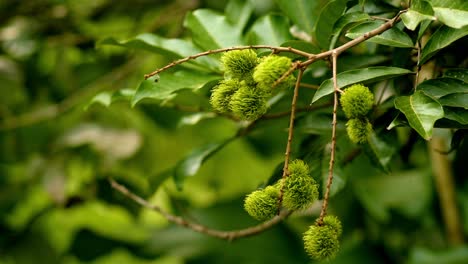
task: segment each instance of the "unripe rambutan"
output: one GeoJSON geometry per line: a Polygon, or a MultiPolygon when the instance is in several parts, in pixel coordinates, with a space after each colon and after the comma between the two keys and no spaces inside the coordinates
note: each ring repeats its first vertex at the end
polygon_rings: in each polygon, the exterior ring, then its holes
{"type": "Polygon", "coordinates": [[[348,119],[357,118],[365,116],[369,111],[371,109],[374,102],[374,97],[373,93],[369,89],[369,88],[361,84],[355,84],[345,89],[341,95],[340,100],[341,105],[343,110],[345,114],[348,119]]]}
{"type": "Polygon", "coordinates": [[[243,86],[232,95],[231,100],[229,104],[229,108],[235,116],[239,118],[239,119],[252,121],[257,119],[261,116],[266,113],[268,109],[267,100],[267,94],[263,91],[255,87],[249,86],[245,85],[247,86],[243,86]]]}
{"type": "Polygon", "coordinates": [[[237,79],[226,79],[228,80],[223,80],[216,86],[212,89],[212,93],[210,98],[210,102],[213,108],[218,112],[222,113],[226,113],[230,111],[229,106],[230,101],[233,94],[242,87],[246,86],[245,82],[242,82],[237,79]]]}
{"type": "Polygon", "coordinates": [[[293,160],[289,165],[289,176],[284,179],[284,189],[283,204],[287,209],[292,210],[299,210],[304,209],[311,205],[318,197],[318,186],[314,179],[310,176],[309,171],[308,165],[301,160],[293,160]]]}
{"type": "Polygon", "coordinates": [[[303,237],[304,245],[306,252],[313,258],[317,260],[322,260],[334,258],[339,250],[340,245],[339,241],[339,237],[341,233],[341,224],[339,220],[335,217],[325,216],[323,220],[323,225],[316,224],[309,227],[309,229],[305,232],[303,237]]]}
{"type": "MultiPolygon", "coordinates": [[[[260,62],[255,68],[253,74],[253,78],[260,88],[266,90],[270,91],[273,87],[274,83],[284,75],[292,66],[292,62],[290,58],[282,56],[272,55],[268,55],[270,56],[263,57],[260,62]]],[[[289,86],[295,81],[295,77],[291,74],[276,87],[278,89],[284,88],[289,86]]]]}
{"type": "Polygon", "coordinates": [[[236,50],[225,52],[221,58],[221,62],[225,72],[228,78],[246,79],[252,79],[252,73],[254,69],[257,65],[259,61],[257,55],[253,50],[249,49],[243,50],[236,50]]]}
{"type": "Polygon", "coordinates": [[[249,194],[246,198],[244,202],[244,207],[248,214],[252,217],[257,220],[262,221],[268,220],[275,216],[278,210],[278,204],[279,190],[272,186],[268,186],[264,189],[255,191],[249,194]]]}
{"type": "Polygon", "coordinates": [[[346,124],[346,129],[349,139],[353,142],[357,144],[361,144],[366,143],[369,137],[373,130],[372,125],[367,118],[363,117],[365,118],[354,118],[349,120],[346,124]]]}

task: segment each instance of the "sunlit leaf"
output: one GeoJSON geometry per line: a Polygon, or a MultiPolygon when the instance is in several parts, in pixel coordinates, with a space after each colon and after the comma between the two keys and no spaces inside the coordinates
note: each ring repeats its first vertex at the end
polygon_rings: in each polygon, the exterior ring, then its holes
{"type": "Polygon", "coordinates": [[[435,121],[436,121],[444,116],[444,112],[442,106],[436,101],[430,97],[426,95],[420,91],[418,91],[413,94],[414,95],[397,97],[395,100],[395,107],[401,111],[406,117],[411,127],[415,129],[424,139],[429,140],[432,136],[432,132],[435,121]]]}
{"type": "Polygon", "coordinates": [[[422,64],[428,60],[433,56],[439,51],[459,39],[467,35],[468,35],[468,26],[459,29],[451,28],[447,26],[441,26],[437,31],[432,34],[430,38],[422,50],[420,63],[422,64]]]}
{"type": "Polygon", "coordinates": [[[289,32],[289,25],[288,20],[284,16],[278,15],[268,15],[260,18],[253,24],[247,36],[249,44],[264,44],[269,45],[278,46],[292,38],[291,34],[289,32]]]}
{"type": "Polygon", "coordinates": [[[414,31],[421,21],[426,20],[433,20],[437,19],[433,16],[434,12],[430,3],[424,0],[414,0],[411,2],[411,6],[408,11],[401,15],[401,18],[403,22],[407,28],[414,31]]]}
{"type": "Polygon", "coordinates": [[[86,111],[91,105],[96,104],[100,104],[104,106],[108,107],[113,103],[119,101],[126,101],[130,102],[134,95],[136,91],[133,89],[124,89],[112,92],[105,91],[107,92],[102,92],[93,97],[90,101],[85,107],[86,111]]]}
{"type": "Polygon", "coordinates": [[[142,81],[137,89],[132,101],[132,105],[134,106],[140,101],[147,98],[156,100],[161,103],[164,103],[172,99],[176,96],[176,92],[186,88],[194,90],[201,89],[206,83],[220,78],[220,76],[212,75],[206,75],[204,74],[186,71],[180,71],[172,74],[165,73],[157,80],[150,79],[142,81]]]}
{"type": "Polygon", "coordinates": [[[44,216],[39,220],[41,224],[40,229],[48,238],[52,246],[59,252],[64,252],[71,244],[75,235],[79,230],[86,229],[101,235],[120,241],[125,241],[129,243],[140,243],[148,239],[150,236],[149,230],[142,226],[137,224],[134,218],[123,207],[114,205],[109,205],[99,201],[91,201],[79,206],[75,206],[71,208],[56,208],[44,216]],[[60,232],[57,232],[57,227],[60,227],[60,232]]]}
{"type": "Polygon", "coordinates": [[[315,39],[319,46],[323,49],[328,49],[330,45],[331,37],[333,30],[333,26],[343,13],[346,8],[346,2],[341,0],[337,0],[335,1],[330,1],[322,10],[318,18],[315,28],[315,39]]]}
{"type": "Polygon", "coordinates": [[[439,21],[445,24],[450,27],[456,28],[460,28],[468,25],[468,2],[464,0],[452,0],[448,1],[444,0],[430,0],[431,3],[434,10],[435,16],[439,21]]]}
{"type": "Polygon", "coordinates": [[[229,143],[236,138],[231,138],[219,143],[211,143],[197,149],[195,149],[187,156],[178,162],[174,170],[174,174],[173,178],[176,185],[180,191],[183,187],[183,183],[185,178],[194,176],[198,171],[204,162],[229,143]]]}
{"type": "MultiPolygon", "coordinates": [[[[337,76],[337,82],[338,88],[343,88],[343,87],[357,83],[367,83],[395,77],[408,74],[412,72],[404,68],[390,67],[368,67],[370,68],[362,69],[352,70],[340,73],[337,76]]],[[[313,103],[321,98],[330,94],[334,91],[332,79],[328,79],[322,83],[317,91],[314,96],[312,102],[313,103]]]]}
{"type": "Polygon", "coordinates": [[[203,120],[211,118],[216,117],[216,114],[212,112],[199,112],[201,113],[196,113],[182,117],[182,118],[179,122],[179,126],[195,125],[196,124],[203,120]]]}
{"type": "Polygon", "coordinates": [[[189,13],[188,13],[184,22],[184,26],[190,30],[192,34],[192,41],[198,46],[205,50],[244,45],[241,36],[241,30],[230,23],[226,17],[212,10],[206,9],[198,9],[189,13]]]}
{"type": "MultiPolygon", "coordinates": [[[[381,34],[373,37],[368,40],[369,42],[373,42],[378,44],[391,46],[396,47],[408,48],[412,48],[414,45],[410,37],[405,33],[401,30],[395,27],[394,27],[381,34]]],[[[358,25],[350,29],[346,35],[348,37],[354,39],[359,37],[377,28],[384,23],[381,21],[373,21],[371,22],[366,22],[358,25]]]]}

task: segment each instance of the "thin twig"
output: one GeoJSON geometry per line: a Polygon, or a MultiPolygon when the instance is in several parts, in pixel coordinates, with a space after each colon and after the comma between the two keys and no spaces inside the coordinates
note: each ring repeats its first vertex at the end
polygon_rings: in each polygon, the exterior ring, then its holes
{"type": "Polygon", "coordinates": [[[300,86],[306,88],[310,89],[314,89],[315,90],[319,88],[319,85],[309,84],[305,83],[301,83],[300,86]]]}
{"type": "Polygon", "coordinates": [[[299,90],[303,74],[305,69],[301,68],[298,75],[296,82],[292,99],[291,108],[290,118],[287,143],[286,147],[284,164],[280,192],[278,200],[278,215],[281,211],[281,207],[284,193],[284,183],[287,176],[289,176],[289,172],[288,169],[291,151],[292,140],[293,138],[294,123],[296,111],[296,107],[299,90]]]}
{"type": "Polygon", "coordinates": [[[421,44],[419,39],[416,43],[417,55],[417,63],[416,68],[417,66],[416,72],[414,84],[414,89],[416,92],[417,87],[419,83],[419,76],[421,69],[420,61],[421,57],[421,44]]]}
{"type": "Polygon", "coordinates": [[[332,72],[333,76],[332,76],[334,88],[334,103],[333,110],[332,129],[331,146],[329,168],[329,172],[327,182],[326,189],[323,201],[321,213],[317,223],[321,226],[323,223],[323,218],[326,216],[329,198],[330,192],[331,187],[333,179],[333,172],[335,160],[336,144],[336,137],[337,117],[338,101],[338,97],[337,72],[337,60],[338,54],[336,51],[332,53],[332,72]]]}
{"type": "Polygon", "coordinates": [[[288,217],[291,213],[290,211],[282,211],[281,213],[270,220],[255,226],[244,229],[230,231],[226,231],[214,229],[208,227],[185,219],[167,212],[158,206],[150,203],[146,200],[127,189],[126,187],[118,183],[114,179],[110,178],[108,180],[110,181],[111,187],[138,204],[142,206],[158,213],[171,222],[176,224],[210,236],[230,241],[255,235],[265,231],[270,228],[279,223],[284,219],[288,217]]]}
{"type": "Polygon", "coordinates": [[[147,79],[166,70],[173,67],[195,59],[201,57],[213,54],[219,53],[236,50],[253,49],[270,49],[273,53],[284,52],[288,52],[296,54],[305,57],[310,57],[312,54],[296,49],[289,47],[278,47],[266,45],[251,45],[249,46],[243,46],[223,48],[212,50],[210,50],[193,55],[174,61],[165,66],[145,75],[145,79],[147,79]]]}
{"type": "Polygon", "coordinates": [[[301,63],[298,61],[292,64],[288,71],[287,71],[278,79],[273,83],[272,88],[272,89],[279,85],[282,82],[289,76],[297,69],[298,69],[301,63]]]}

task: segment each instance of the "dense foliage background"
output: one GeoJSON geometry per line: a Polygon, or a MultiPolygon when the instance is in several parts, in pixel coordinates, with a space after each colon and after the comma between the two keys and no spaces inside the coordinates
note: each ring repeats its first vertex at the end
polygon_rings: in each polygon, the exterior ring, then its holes
{"type": "MultiPolygon", "coordinates": [[[[287,135],[288,114],[292,89],[275,97],[268,115],[251,126],[214,113],[208,102],[210,90],[222,77],[217,55],[198,59],[161,74],[159,82],[143,81],[143,75],[176,59],[206,50],[248,44],[261,44],[291,46],[315,53],[335,47],[373,28],[378,21],[369,16],[391,17],[408,6],[407,1],[272,1],[151,1],[147,0],[123,1],[100,0],[62,1],[51,0],[23,1],[0,1],[0,263],[130,263],[311,263],[303,248],[301,235],[318,215],[321,202],[261,234],[229,243],[169,223],[159,215],[137,205],[110,187],[107,177],[112,177],[143,197],[178,215],[220,229],[237,229],[257,224],[242,209],[244,195],[280,177],[287,135]]],[[[444,6],[444,1],[414,1],[412,13],[396,26],[396,31],[352,48],[339,57],[338,72],[377,66],[394,66],[416,72],[417,52],[414,48],[420,39],[423,44],[439,30],[442,34],[422,51],[422,73],[429,71],[427,78],[440,77],[419,89],[432,96],[439,87],[448,98],[435,97],[422,111],[443,106],[444,115],[438,117],[434,130],[423,120],[423,128],[408,126],[404,100],[421,99],[421,94],[413,94],[414,74],[383,74],[384,78],[367,78],[378,100],[371,116],[377,136],[370,145],[358,146],[349,142],[344,128],[345,116],[339,112],[337,164],[329,211],[341,217],[344,227],[340,255],[332,263],[468,263],[468,247],[464,242],[468,233],[468,187],[466,167],[468,160],[468,141],[464,139],[468,124],[467,18],[468,6],[464,1],[449,1],[451,6],[444,6]],[[449,233],[443,216],[447,205],[441,197],[447,192],[455,198],[453,202],[458,234],[449,233]],[[446,176],[456,184],[440,187],[433,167],[437,154],[449,165],[446,176]],[[437,21],[429,20],[434,11],[447,13],[437,21]],[[395,97],[400,97],[400,105],[394,103],[395,97]]],[[[314,104],[323,106],[316,110],[299,112],[292,156],[305,159],[311,167],[313,176],[320,181],[327,177],[331,115],[330,96],[323,96],[314,104]]],[[[313,88],[331,77],[330,63],[320,60],[305,72],[304,82],[313,88]]],[[[299,108],[304,110],[310,103],[316,90],[305,88],[300,91],[299,108]]]]}

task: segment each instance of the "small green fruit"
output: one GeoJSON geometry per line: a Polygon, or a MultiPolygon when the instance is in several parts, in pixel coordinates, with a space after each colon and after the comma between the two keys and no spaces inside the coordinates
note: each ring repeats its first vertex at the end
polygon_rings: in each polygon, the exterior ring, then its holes
{"type": "Polygon", "coordinates": [[[285,178],[284,183],[284,191],[283,204],[287,209],[292,210],[299,210],[304,209],[310,206],[313,202],[317,200],[318,196],[318,186],[314,179],[310,176],[309,171],[308,165],[301,160],[293,160],[289,165],[289,176],[285,178]]]}
{"type": "Polygon", "coordinates": [[[332,215],[326,215],[323,219],[323,225],[328,226],[334,230],[336,232],[337,236],[340,236],[342,233],[342,225],[340,220],[336,216],[332,215]]]}
{"type": "Polygon", "coordinates": [[[221,62],[227,77],[231,78],[244,79],[252,79],[252,73],[254,69],[257,65],[259,60],[256,53],[250,49],[246,49],[244,50],[236,50],[225,52],[221,58],[221,62]]]}
{"type": "Polygon", "coordinates": [[[371,124],[368,119],[364,117],[365,118],[354,118],[349,120],[346,124],[346,129],[349,139],[353,142],[357,144],[361,144],[366,143],[373,130],[371,124]]]}
{"type": "Polygon", "coordinates": [[[339,237],[341,233],[341,224],[336,217],[330,217],[326,216],[324,219],[323,225],[320,226],[317,224],[310,226],[308,230],[305,232],[303,237],[305,250],[311,257],[317,260],[321,260],[330,259],[334,258],[339,250],[340,245],[339,241],[339,237]]]}
{"type": "Polygon", "coordinates": [[[364,86],[360,84],[355,84],[345,89],[340,98],[340,102],[343,110],[345,114],[348,119],[364,117],[369,111],[371,109],[374,102],[374,96],[368,87],[364,86]]]}
{"type": "Polygon", "coordinates": [[[255,120],[267,112],[268,108],[267,101],[267,94],[263,91],[255,87],[244,85],[232,95],[231,100],[229,104],[229,108],[235,116],[242,120],[255,120]]]}
{"type": "Polygon", "coordinates": [[[213,88],[212,93],[210,98],[210,102],[213,108],[218,112],[222,113],[226,113],[230,111],[229,106],[231,99],[232,95],[242,87],[246,86],[245,82],[242,82],[237,79],[229,79],[221,81],[218,85],[213,88]]]}
{"type": "MultiPolygon", "coordinates": [[[[273,84],[285,74],[292,66],[292,62],[290,58],[282,56],[272,55],[268,55],[270,56],[263,57],[260,62],[255,68],[253,74],[253,78],[256,83],[258,83],[259,87],[265,90],[269,91],[273,88],[273,84]]],[[[281,82],[277,88],[281,89],[290,86],[294,82],[295,78],[293,75],[289,75],[286,79],[281,82]]]]}
{"type": "Polygon", "coordinates": [[[262,221],[268,220],[272,218],[276,215],[278,208],[278,204],[279,190],[272,186],[268,186],[264,189],[255,191],[248,195],[247,196],[244,202],[244,207],[248,214],[252,217],[257,220],[262,221]]]}

